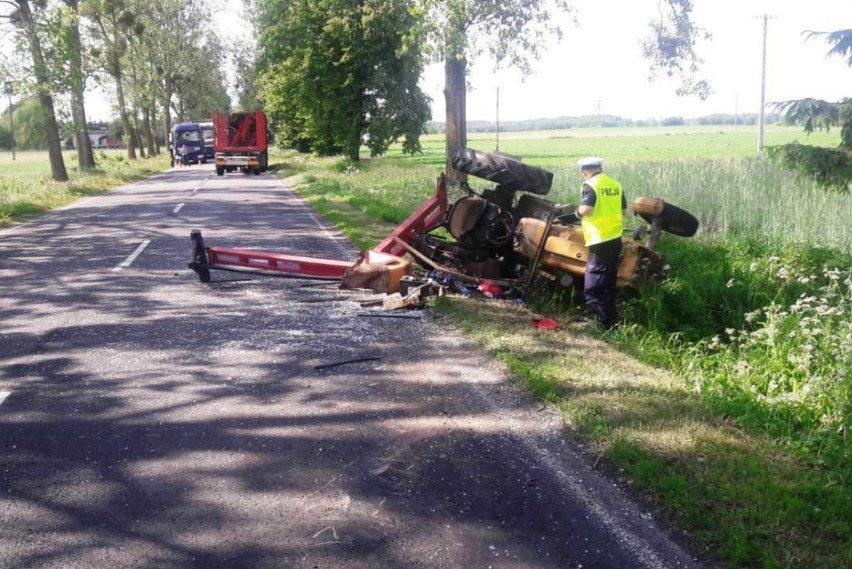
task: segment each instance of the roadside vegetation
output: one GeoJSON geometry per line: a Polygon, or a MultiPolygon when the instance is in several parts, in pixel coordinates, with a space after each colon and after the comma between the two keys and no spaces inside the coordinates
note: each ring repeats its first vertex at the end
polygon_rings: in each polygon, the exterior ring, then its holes
{"type": "MultiPolygon", "coordinates": [[[[69,203],[84,196],[92,195],[164,170],[168,168],[168,157],[162,156],[131,161],[125,158],[122,151],[100,151],[95,153],[96,168],[82,172],[76,167],[68,168],[69,182],[52,181],[50,165],[46,152],[18,152],[13,162],[9,153],[0,153],[0,227],[69,203]]],[[[65,160],[72,164],[73,156],[70,152],[65,160]]]]}
{"type": "MultiPolygon", "coordinates": [[[[446,297],[435,308],[452,315],[461,328],[507,366],[512,376],[560,411],[570,426],[587,441],[593,462],[625,482],[711,558],[731,567],[852,567],[852,501],[849,433],[852,404],[852,281],[852,195],[825,192],[808,179],[754,155],[754,130],[669,129],[653,134],[634,131],[611,137],[580,130],[554,133],[501,134],[500,149],[556,173],[550,200],[575,203],[579,176],[573,166],[578,156],[595,153],[608,158],[606,170],[622,181],[629,196],[658,195],[698,216],[703,228],[693,240],[664,235],[659,246],[670,268],[666,279],[622,300],[623,325],[614,333],[603,334],[569,323],[584,307],[566,292],[541,283],[523,308],[510,303],[446,297]],[[545,332],[529,326],[530,310],[564,322],[563,330],[545,332]]],[[[357,162],[292,154],[279,155],[281,174],[361,248],[370,248],[432,193],[443,164],[442,146],[426,139],[422,156],[395,155],[357,162]]],[[[768,131],[768,144],[783,144],[803,137],[800,131],[778,127],[768,131]]],[[[493,136],[470,139],[472,148],[493,149],[493,136]]],[[[483,180],[470,179],[473,187],[488,187],[483,180]]]]}

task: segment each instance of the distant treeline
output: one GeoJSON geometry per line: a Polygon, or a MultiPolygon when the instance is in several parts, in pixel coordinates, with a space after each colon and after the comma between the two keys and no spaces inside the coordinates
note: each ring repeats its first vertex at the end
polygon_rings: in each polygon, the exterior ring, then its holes
{"type": "MultiPolygon", "coordinates": [[[[590,128],[639,127],[695,125],[755,125],[758,121],[758,114],[754,114],[717,114],[687,119],[678,116],[674,116],[658,119],[635,120],[612,115],[591,115],[575,117],[562,117],[500,122],[500,132],[547,130],[557,130],[575,128],[590,128]]],[[[467,121],[467,132],[493,132],[496,130],[494,121],[467,121]]],[[[445,133],[445,122],[431,121],[426,125],[427,133],[445,133]]],[[[780,114],[767,114],[764,119],[768,123],[775,123],[781,120],[780,114]]]]}

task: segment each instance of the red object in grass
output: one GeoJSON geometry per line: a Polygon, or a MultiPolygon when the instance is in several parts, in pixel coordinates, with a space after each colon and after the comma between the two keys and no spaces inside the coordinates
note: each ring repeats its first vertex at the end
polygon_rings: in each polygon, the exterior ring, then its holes
{"type": "Polygon", "coordinates": [[[478,290],[484,295],[489,298],[495,298],[501,295],[505,292],[502,287],[494,283],[485,281],[478,286],[478,290]]]}
{"type": "Polygon", "coordinates": [[[531,319],[532,325],[543,329],[557,329],[561,328],[561,324],[549,318],[543,318],[539,319],[531,319]]]}

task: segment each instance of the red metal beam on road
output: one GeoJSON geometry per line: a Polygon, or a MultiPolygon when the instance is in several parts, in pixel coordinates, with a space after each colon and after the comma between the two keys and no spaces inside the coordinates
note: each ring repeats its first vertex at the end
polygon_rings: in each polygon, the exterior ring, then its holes
{"type": "Polygon", "coordinates": [[[333,279],[341,279],[348,268],[352,266],[352,261],[342,261],[272,253],[239,249],[230,249],[218,247],[209,247],[207,251],[209,268],[216,269],[236,270],[245,269],[310,277],[333,279]]]}
{"type": "MultiPolygon", "coordinates": [[[[200,268],[267,273],[312,278],[341,280],[349,268],[353,268],[360,261],[343,261],[239,249],[233,249],[218,247],[203,247],[203,241],[199,241],[201,247],[206,250],[207,262],[206,267],[194,267],[195,271],[200,268]]],[[[400,245],[398,239],[409,244],[416,233],[426,232],[443,222],[448,207],[446,179],[442,176],[437,179],[435,194],[387,237],[374,248],[364,253],[363,258],[364,263],[386,265],[390,271],[401,271],[408,272],[410,265],[400,258],[406,253],[406,248],[400,245]]]]}
{"type": "Polygon", "coordinates": [[[405,249],[396,242],[397,238],[409,244],[415,233],[423,233],[442,222],[448,208],[446,181],[445,176],[437,178],[435,195],[425,203],[405,221],[401,224],[387,237],[372,250],[375,251],[401,257],[406,253],[405,249]]]}

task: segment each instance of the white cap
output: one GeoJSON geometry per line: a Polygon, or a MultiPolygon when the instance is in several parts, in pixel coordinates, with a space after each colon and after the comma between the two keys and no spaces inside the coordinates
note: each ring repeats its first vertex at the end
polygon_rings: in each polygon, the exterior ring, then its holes
{"type": "Polygon", "coordinates": [[[582,158],[577,162],[578,166],[582,169],[597,168],[601,167],[603,162],[603,158],[594,156],[590,156],[582,158]]]}

